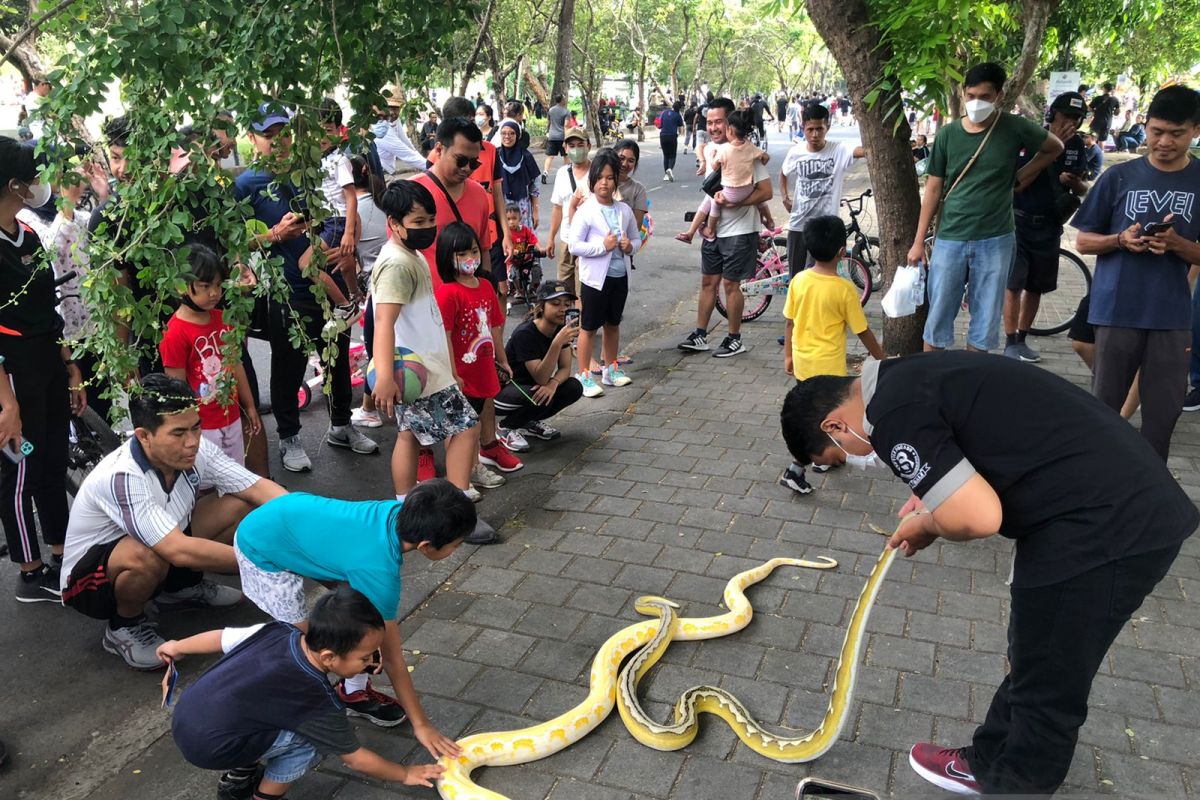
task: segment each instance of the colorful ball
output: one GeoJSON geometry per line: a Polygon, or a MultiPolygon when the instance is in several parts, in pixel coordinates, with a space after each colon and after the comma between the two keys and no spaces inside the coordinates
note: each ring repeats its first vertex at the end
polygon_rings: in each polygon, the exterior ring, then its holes
{"type": "MultiPolygon", "coordinates": [[[[401,403],[410,403],[419,398],[425,390],[428,376],[427,368],[421,356],[406,348],[397,346],[394,352],[394,380],[401,393],[401,403]]],[[[365,375],[366,384],[370,390],[374,391],[376,380],[376,373],[373,359],[368,363],[365,375]]]]}

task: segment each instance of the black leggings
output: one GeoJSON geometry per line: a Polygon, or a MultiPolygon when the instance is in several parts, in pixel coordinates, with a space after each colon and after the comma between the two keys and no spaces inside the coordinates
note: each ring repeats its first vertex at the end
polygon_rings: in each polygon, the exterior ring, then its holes
{"type": "Polygon", "coordinates": [[[47,348],[43,367],[31,370],[21,370],[10,375],[17,402],[21,412],[22,436],[35,448],[16,465],[5,457],[0,457],[0,521],[4,527],[11,560],[16,563],[34,562],[41,558],[34,513],[35,505],[43,539],[48,546],[64,544],[68,515],[65,477],[66,473],[70,411],[67,376],[58,345],[52,341],[47,348]]]}
{"type": "Polygon", "coordinates": [[[678,136],[660,136],[660,142],[662,150],[664,166],[664,171],[673,169],[676,163],[678,140],[678,136]]]}
{"type": "MultiPolygon", "coordinates": [[[[293,294],[290,298],[290,307],[273,301],[270,308],[271,377],[270,384],[272,407],[277,424],[278,438],[284,439],[298,434],[301,428],[298,395],[308,365],[309,353],[293,346],[289,332],[296,316],[308,318],[303,324],[306,334],[319,351],[325,346],[320,334],[324,323],[324,311],[313,298],[299,298],[293,294]]],[[[348,331],[337,337],[338,353],[334,365],[323,364],[326,380],[332,382],[328,405],[331,424],[335,426],[349,425],[351,410],[351,397],[349,351],[350,336],[348,331]]]]}
{"type": "Polygon", "coordinates": [[[555,393],[548,405],[537,405],[530,400],[537,386],[528,386],[518,387],[512,383],[505,385],[495,399],[495,404],[497,417],[503,420],[505,428],[511,429],[524,428],[529,422],[549,419],[582,398],[583,386],[577,378],[571,377],[564,382],[555,393]]]}

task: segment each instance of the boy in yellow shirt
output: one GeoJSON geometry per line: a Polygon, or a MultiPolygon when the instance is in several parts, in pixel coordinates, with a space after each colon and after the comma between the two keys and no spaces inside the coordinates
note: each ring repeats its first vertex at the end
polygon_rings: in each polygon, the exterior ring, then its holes
{"type": "MultiPolygon", "coordinates": [[[[789,284],[785,306],[784,369],[799,381],[817,375],[846,375],[846,326],[858,336],[872,357],[882,360],[885,354],[869,328],[854,285],[837,274],[837,265],[845,253],[847,234],[844,222],[837,216],[826,215],[810,219],[804,227],[803,242],[816,263],[810,268],[798,272],[789,284]]],[[[806,481],[804,465],[793,462],[780,477],[780,484],[800,494],[812,493],[813,487],[806,481]]]]}

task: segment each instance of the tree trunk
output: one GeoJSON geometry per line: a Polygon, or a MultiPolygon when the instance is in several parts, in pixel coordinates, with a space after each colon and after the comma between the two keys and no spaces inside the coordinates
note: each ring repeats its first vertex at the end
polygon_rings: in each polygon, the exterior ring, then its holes
{"type": "Polygon", "coordinates": [[[463,73],[458,96],[465,97],[467,93],[467,87],[475,72],[479,57],[484,45],[490,34],[491,19],[496,5],[496,0],[489,0],[482,17],[475,17],[479,32],[469,57],[463,69],[463,73]]]}
{"type": "Polygon", "coordinates": [[[36,36],[32,35],[14,49],[10,47],[15,38],[5,33],[0,33],[0,51],[7,52],[12,49],[7,60],[18,69],[26,86],[26,92],[31,90],[34,81],[44,78],[48,73],[35,47],[36,36]]]}
{"type": "Polygon", "coordinates": [[[553,81],[552,96],[568,97],[572,72],[572,48],[574,36],[574,16],[576,0],[562,0],[559,18],[553,81]]]}
{"type": "Polygon", "coordinates": [[[1063,0],[1023,0],[1022,5],[1023,9],[1022,20],[1024,35],[1022,49],[1016,68],[1006,84],[1003,97],[1000,103],[1002,109],[1010,109],[1024,91],[1033,76],[1039,62],[1046,31],[1050,17],[1063,0]]]}
{"type": "Polygon", "coordinates": [[[548,90],[542,79],[533,73],[529,60],[525,60],[521,67],[521,75],[524,80],[526,85],[534,94],[537,100],[541,102],[542,106],[547,109],[550,107],[550,99],[548,90]]]}
{"type": "Polygon", "coordinates": [[[690,36],[691,15],[687,5],[683,5],[681,9],[684,23],[683,28],[682,44],[672,60],[669,71],[669,79],[673,98],[679,99],[680,95],[679,78],[679,64],[688,47],[690,36]]]}
{"type": "MultiPolygon", "coordinates": [[[[904,116],[898,89],[880,95],[870,107],[863,99],[877,84],[893,54],[889,47],[880,43],[881,35],[867,8],[866,0],[806,0],[808,15],[841,69],[850,92],[864,145],[870,153],[868,164],[876,204],[885,288],[890,287],[897,265],[903,265],[919,220],[920,195],[910,148],[910,129],[904,116]]],[[[883,349],[889,356],[921,351],[926,310],[924,306],[914,315],[897,319],[884,318],[883,349]]]]}
{"type": "MultiPolygon", "coordinates": [[[[643,54],[640,63],[638,83],[638,110],[644,121],[647,108],[645,88],[646,83],[647,65],[647,56],[643,54]]],[[[637,142],[645,142],[644,126],[639,125],[637,129],[637,142]]]]}

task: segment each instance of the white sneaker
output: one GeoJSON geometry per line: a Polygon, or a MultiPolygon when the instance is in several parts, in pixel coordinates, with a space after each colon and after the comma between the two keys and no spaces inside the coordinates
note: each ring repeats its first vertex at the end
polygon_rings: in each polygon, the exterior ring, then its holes
{"type": "Polygon", "coordinates": [[[191,587],[170,593],[162,592],[154,599],[160,610],[170,610],[187,607],[223,608],[233,606],[240,602],[243,596],[241,591],[215,582],[206,578],[191,587]]]}
{"type": "Polygon", "coordinates": [[[520,430],[515,429],[509,430],[497,427],[497,438],[503,441],[506,447],[513,452],[528,452],[531,448],[527,440],[520,430]]]}
{"type": "Polygon", "coordinates": [[[583,396],[590,398],[598,397],[604,394],[604,390],[594,380],[590,372],[583,372],[576,375],[583,387],[583,396]]]}
{"type": "Polygon", "coordinates": [[[601,382],[606,386],[622,387],[632,383],[632,379],[623,372],[618,364],[614,364],[603,368],[601,382]]]}
{"type": "Polygon", "coordinates": [[[472,502],[479,503],[482,497],[478,490],[474,486],[470,486],[463,492],[472,502]]]}
{"type": "Polygon", "coordinates": [[[135,626],[115,629],[107,628],[102,640],[102,646],[106,651],[122,657],[130,668],[145,671],[156,670],[165,666],[156,653],[158,647],[166,642],[150,623],[144,622],[135,626]]]}
{"type": "Polygon", "coordinates": [[[472,470],[471,477],[472,485],[477,485],[483,488],[488,489],[500,487],[506,483],[506,479],[503,475],[493,471],[481,463],[477,463],[472,470]]]}
{"type": "Polygon", "coordinates": [[[383,423],[378,411],[367,411],[360,406],[353,409],[351,417],[351,424],[359,427],[370,428],[381,428],[383,423]]]}

